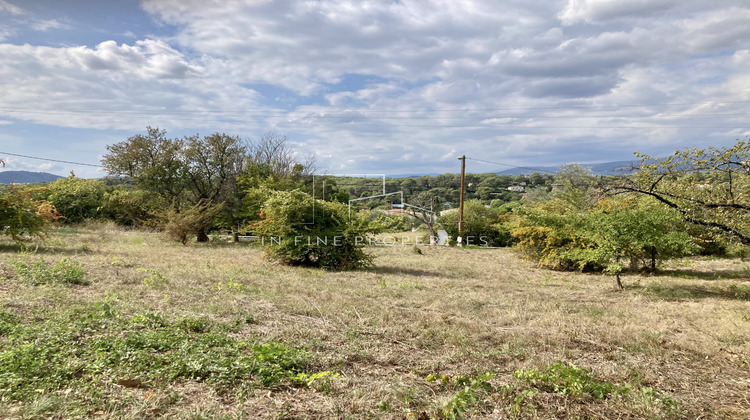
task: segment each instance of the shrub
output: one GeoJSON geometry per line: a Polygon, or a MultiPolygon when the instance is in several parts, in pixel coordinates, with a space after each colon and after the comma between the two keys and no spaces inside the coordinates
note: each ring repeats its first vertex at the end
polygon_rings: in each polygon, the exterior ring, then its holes
{"type": "Polygon", "coordinates": [[[20,190],[12,186],[7,194],[0,194],[0,232],[10,235],[17,242],[23,240],[24,236],[44,236],[55,223],[62,218],[50,201],[33,199],[33,195],[39,194],[39,189],[20,190]]]}
{"type": "MultiPolygon", "coordinates": [[[[470,245],[491,246],[507,246],[511,244],[512,238],[510,234],[510,230],[506,223],[510,215],[497,209],[487,208],[480,200],[467,200],[464,205],[464,217],[463,230],[464,244],[470,245]]],[[[457,238],[459,235],[458,225],[459,215],[457,211],[442,212],[438,220],[451,238],[457,238]]]]}
{"type": "Polygon", "coordinates": [[[187,243],[188,237],[193,234],[200,236],[204,235],[214,218],[222,209],[222,205],[212,205],[206,201],[202,201],[197,204],[179,211],[173,208],[167,210],[163,217],[166,221],[165,230],[169,238],[182,243],[183,245],[187,243]]]}
{"type": "Polygon", "coordinates": [[[105,203],[105,195],[107,188],[102,181],[95,179],[85,179],[70,177],[56,180],[48,185],[50,193],[48,198],[59,212],[65,217],[65,223],[79,223],[88,219],[101,218],[105,217],[101,210],[105,203]]]}
{"type": "Polygon", "coordinates": [[[346,270],[364,267],[371,264],[372,259],[364,250],[368,234],[376,233],[378,229],[358,214],[353,214],[350,222],[347,205],[335,202],[314,201],[310,195],[299,191],[280,191],[270,193],[270,197],[264,202],[260,221],[251,224],[251,229],[254,234],[261,237],[267,254],[287,264],[308,266],[339,270],[346,270]]]}

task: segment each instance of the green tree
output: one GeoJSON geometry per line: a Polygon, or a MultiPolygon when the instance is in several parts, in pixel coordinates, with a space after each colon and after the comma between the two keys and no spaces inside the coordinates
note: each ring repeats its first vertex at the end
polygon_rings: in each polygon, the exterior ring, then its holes
{"type": "MultiPolygon", "coordinates": [[[[146,136],[142,135],[131,136],[128,140],[107,147],[109,152],[101,161],[110,174],[127,176],[139,187],[158,194],[166,201],[172,203],[172,209],[164,209],[164,215],[177,217],[182,210],[208,208],[225,210],[233,214],[240,206],[237,179],[242,172],[247,158],[247,146],[240,138],[217,133],[202,138],[196,135],[182,139],[168,139],[164,130],[148,127],[146,136]]],[[[191,221],[200,223],[187,224],[195,233],[199,242],[208,241],[207,231],[216,220],[202,217],[191,221]]],[[[180,217],[171,221],[172,225],[188,219],[180,217]]],[[[218,213],[208,212],[216,217],[218,213]]]]}
{"type": "Polygon", "coordinates": [[[106,147],[109,152],[102,158],[102,164],[109,174],[125,176],[134,182],[140,188],[155,192],[171,202],[178,202],[178,198],[182,196],[187,184],[185,177],[185,164],[182,159],[182,154],[185,144],[183,140],[166,138],[166,131],[157,128],[147,127],[147,135],[135,135],[124,141],[106,147]]]}
{"type": "Polygon", "coordinates": [[[663,159],[638,154],[642,159],[637,171],[634,175],[609,187],[606,191],[611,194],[632,193],[651,197],[678,212],[687,223],[707,229],[718,237],[723,237],[738,241],[745,245],[750,245],[750,142],[738,140],[734,146],[726,148],[714,148],[702,149],[690,148],[676,151],[673,155],[663,159]]]}
{"type": "MultiPolygon", "coordinates": [[[[690,235],[685,232],[678,212],[653,200],[640,200],[635,197],[609,198],[600,201],[587,211],[576,211],[564,205],[557,199],[536,205],[517,208],[519,218],[511,234],[519,240],[516,247],[541,264],[550,268],[586,271],[603,271],[616,275],[616,285],[623,287],[618,277],[625,267],[622,261],[641,262],[642,266],[655,270],[657,261],[693,253],[698,249],[690,235]]],[[[632,263],[631,268],[639,268],[632,263]]]]}

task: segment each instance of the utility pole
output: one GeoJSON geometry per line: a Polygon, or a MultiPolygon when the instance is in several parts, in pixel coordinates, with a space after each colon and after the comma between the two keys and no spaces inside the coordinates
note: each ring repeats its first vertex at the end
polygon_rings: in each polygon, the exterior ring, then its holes
{"type": "Polygon", "coordinates": [[[465,179],[465,163],[466,157],[464,155],[457,159],[461,161],[461,166],[460,189],[459,214],[459,225],[458,223],[459,237],[461,238],[462,242],[458,242],[460,246],[463,241],[463,237],[464,203],[465,179]]]}

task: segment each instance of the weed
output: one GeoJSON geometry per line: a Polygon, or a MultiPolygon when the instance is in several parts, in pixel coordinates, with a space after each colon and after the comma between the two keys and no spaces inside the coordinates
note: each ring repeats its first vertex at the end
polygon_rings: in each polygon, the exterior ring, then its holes
{"type": "Polygon", "coordinates": [[[543,391],[559,393],[576,397],[591,396],[597,399],[602,399],[612,394],[616,395],[629,393],[632,387],[628,385],[618,386],[606,381],[597,380],[590,375],[590,370],[578,367],[569,362],[558,361],[543,369],[516,370],[513,375],[518,379],[522,380],[543,391]]]}
{"type": "Polygon", "coordinates": [[[375,404],[376,409],[383,412],[390,412],[394,409],[391,403],[387,401],[383,400],[382,400],[375,404]]]}
{"type": "Polygon", "coordinates": [[[239,291],[242,289],[242,285],[231,278],[225,282],[218,282],[212,289],[215,291],[221,291],[225,290],[230,291],[239,291]]]}
{"type": "Polygon", "coordinates": [[[51,267],[45,261],[41,260],[31,264],[18,260],[14,262],[15,269],[21,281],[31,285],[56,284],[86,284],[84,277],[84,269],[80,264],[67,258],[64,258],[51,267]]]}
{"type": "Polygon", "coordinates": [[[148,287],[159,288],[163,288],[169,285],[169,280],[166,276],[154,269],[144,268],[138,268],[137,271],[149,273],[149,275],[143,279],[143,283],[148,287]]]}
{"type": "Polygon", "coordinates": [[[729,290],[735,298],[745,300],[750,300],[750,286],[744,284],[736,285],[733,284],[728,287],[729,290]]]}
{"type": "Polygon", "coordinates": [[[210,324],[207,319],[200,318],[187,317],[179,319],[176,323],[176,326],[187,332],[200,333],[204,333],[210,331],[210,324]]]}
{"type": "Polygon", "coordinates": [[[679,402],[671,397],[662,395],[652,387],[643,387],[636,396],[636,400],[643,408],[647,412],[651,412],[662,413],[667,416],[679,416],[685,413],[680,406],[679,402]]]}
{"type": "Polygon", "coordinates": [[[496,376],[490,372],[473,377],[465,376],[451,377],[447,375],[442,375],[432,374],[427,376],[426,381],[433,383],[439,383],[445,388],[453,388],[458,389],[449,400],[445,402],[440,410],[440,417],[448,419],[455,419],[462,418],[465,412],[480,402],[482,397],[492,393],[494,389],[489,380],[496,376]]]}
{"type": "Polygon", "coordinates": [[[229,386],[251,386],[274,387],[285,383],[307,386],[320,379],[335,376],[332,372],[304,373],[310,357],[302,351],[277,342],[252,344],[232,338],[224,334],[212,332],[208,321],[202,319],[184,318],[171,323],[160,314],[147,313],[124,317],[114,310],[108,301],[28,325],[18,324],[14,316],[3,316],[5,328],[4,348],[0,352],[0,399],[25,401],[36,399],[39,395],[70,388],[98,390],[104,377],[112,382],[145,383],[165,383],[186,380],[204,381],[222,390],[229,386]]]}
{"type": "Polygon", "coordinates": [[[17,316],[13,313],[4,311],[0,311],[0,336],[6,335],[12,331],[19,324],[19,320],[17,316]]]}

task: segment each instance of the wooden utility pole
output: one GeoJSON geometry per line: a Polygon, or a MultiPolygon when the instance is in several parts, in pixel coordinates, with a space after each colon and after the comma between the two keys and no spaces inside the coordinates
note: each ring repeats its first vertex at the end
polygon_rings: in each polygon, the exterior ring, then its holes
{"type": "Polygon", "coordinates": [[[458,225],[459,235],[463,243],[463,238],[464,202],[465,180],[465,163],[466,157],[464,155],[457,159],[461,161],[460,193],[459,210],[459,223],[458,225]]]}

